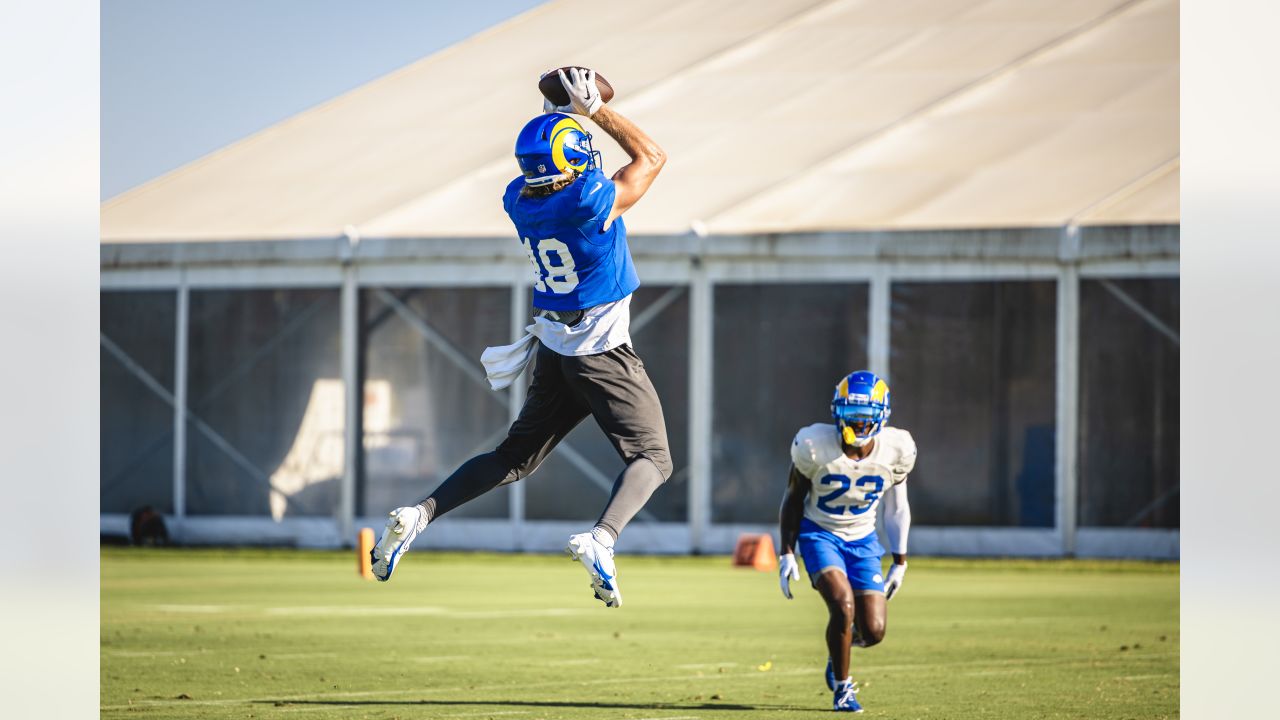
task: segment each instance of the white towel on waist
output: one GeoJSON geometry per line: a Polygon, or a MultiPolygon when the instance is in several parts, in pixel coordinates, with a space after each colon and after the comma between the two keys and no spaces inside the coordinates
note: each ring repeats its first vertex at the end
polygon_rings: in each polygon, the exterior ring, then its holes
{"type": "Polygon", "coordinates": [[[487,378],[492,390],[498,390],[508,387],[520,374],[533,357],[538,347],[537,338],[531,332],[513,344],[486,348],[481,355],[481,361],[485,368],[487,378]]]}

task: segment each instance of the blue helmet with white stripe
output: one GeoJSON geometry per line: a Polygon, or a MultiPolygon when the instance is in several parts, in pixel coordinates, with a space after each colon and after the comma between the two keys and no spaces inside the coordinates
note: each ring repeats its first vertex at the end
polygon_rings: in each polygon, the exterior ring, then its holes
{"type": "Polygon", "coordinates": [[[570,172],[581,173],[601,166],[600,153],[592,147],[590,134],[571,116],[561,113],[551,113],[537,116],[528,122],[519,133],[515,146],[515,155],[527,185],[537,186],[550,184],[570,172]]]}
{"type": "Polygon", "coordinates": [[[836,387],[831,406],[831,411],[839,429],[843,443],[854,446],[863,446],[882,430],[891,414],[889,387],[885,381],[869,371],[856,371],[843,378],[836,387]]]}

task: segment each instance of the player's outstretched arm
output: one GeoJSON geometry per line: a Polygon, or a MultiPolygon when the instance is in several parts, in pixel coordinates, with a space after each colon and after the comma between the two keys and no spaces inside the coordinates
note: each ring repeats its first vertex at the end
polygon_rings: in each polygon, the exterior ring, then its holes
{"type": "Polygon", "coordinates": [[[619,169],[612,177],[616,188],[614,204],[605,226],[609,225],[635,204],[646,192],[666,162],[667,156],[660,146],[631,121],[603,104],[591,117],[596,124],[614,139],[631,158],[631,162],[619,169]]]}
{"type": "Polygon", "coordinates": [[[781,590],[786,598],[791,599],[790,582],[799,580],[799,572],[794,555],[803,513],[804,502],[811,485],[810,481],[792,465],[790,470],[787,489],[783,497],[779,512],[780,538],[779,578],[781,590]]]}

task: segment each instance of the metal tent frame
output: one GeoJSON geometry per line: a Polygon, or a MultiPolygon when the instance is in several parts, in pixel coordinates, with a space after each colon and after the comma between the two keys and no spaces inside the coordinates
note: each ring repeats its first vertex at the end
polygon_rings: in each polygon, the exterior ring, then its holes
{"type": "MultiPolygon", "coordinates": [[[[104,243],[101,252],[101,290],[171,290],[177,297],[174,392],[140,378],[173,407],[173,514],[167,518],[174,538],[185,543],[277,543],[329,547],[352,545],[357,526],[381,527],[379,518],[356,517],[356,483],[360,454],[359,291],[387,287],[455,287],[503,285],[511,287],[511,340],[521,335],[528,318],[531,275],[527,260],[507,238],[364,238],[352,231],[337,238],[193,243],[104,243]],[[185,490],[188,417],[187,376],[189,294],[193,289],[328,288],[340,290],[341,365],[345,389],[345,462],[337,513],[334,517],[194,517],[186,513],[185,490]]],[[[689,295],[689,469],[687,523],[655,522],[641,518],[628,529],[628,548],[665,553],[728,552],[741,532],[774,532],[773,525],[725,525],[711,522],[712,349],[715,286],[720,283],[851,281],[869,283],[868,324],[870,370],[886,375],[890,369],[890,288],[895,281],[1054,280],[1057,286],[1055,527],[1049,528],[975,527],[913,527],[912,552],[986,555],[1179,557],[1179,530],[1077,527],[1080,282],[1087,279],[1178,277],[1179,226],[1069,226],[1058,228],[846,232],[770,235],[632,237],[631,246],[645,282],[686,288],[689,295]]],[[[526,519],[523,483],[514,484],[506,520],[455,519],[439,524],[419,542],[427,547],[554,551],[578,524],[526,519]]],[[[382,298],[430,343],[448,348],[429,325],[384,290],[382,298]]],[[[1112,284],[1107,290],[1176,345],[1178,330],[1166,326],[1112,284]]],[[[133,373],[146,373],[104,335],[101,344],[133,373]]],[[[446,349],[446,355],[483,382],[479,361],[446,349]]],[[[523,402],[521,382],[505,391],[512,419],[523,402]]],[[[103,514],[103,531],[126,531],[127,516],[103,514]]],[[[563,445],[574,464],[591,463],[563,445]]]]}

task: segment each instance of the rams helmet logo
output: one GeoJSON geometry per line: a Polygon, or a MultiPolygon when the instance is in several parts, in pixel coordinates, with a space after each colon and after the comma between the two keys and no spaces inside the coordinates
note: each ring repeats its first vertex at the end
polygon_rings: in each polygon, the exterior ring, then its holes
{"type": "Polygon", "coordinates": [[[560,113],[552,113],[538,116],[529,121],[519,133],[515,146],[516,159],[528,185],[537,186],[552,183],[568,172],[581,173],[601,166],[600,153],[593,149],[590,134],[571,116],[560,113]]]}

